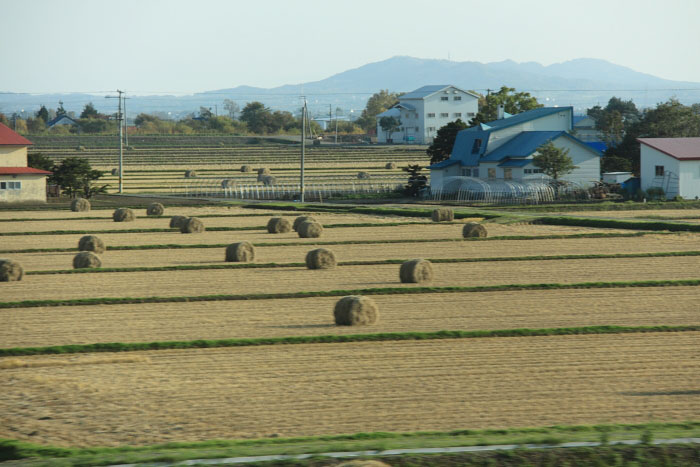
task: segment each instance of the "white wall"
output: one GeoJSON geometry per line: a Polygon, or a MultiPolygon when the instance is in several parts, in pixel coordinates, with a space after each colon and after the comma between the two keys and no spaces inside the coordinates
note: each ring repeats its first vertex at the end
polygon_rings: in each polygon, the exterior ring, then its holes
{"type": "Polygon", "coordinates": [[[490,152],[496,149],[521,132],[526,131],[570,131],[572,128],[571,124],[572,114],[571,109],[562,108],[562,111],[533,120],[510,126],[501,130],[492,130],[488,142],[487,150],[490,152]]]}
{"type": "Polygon", "coordinates": [[[0,182],[21,182],[21,189],[0,189],[0,202],[6,202],[41,201],[46,202],[46,175],[19,175],[15,177],[11,175],[0,175],[0,182]]]}
{"type": "Polygon", "coordinates": [[[691,199],[700,198],[700,161],[696,161],[689,160],[680,162],[680,179],[679,183],[680,191],[680,196],[686,199],[691,199]]]}
{"type": "Polygon", "coordinates": [[[562,177],[562,180],[573,182],[586,186],[593,186],[595,181],[600,181],[600,157],[596,155],[579,143],[564,136],[561,136],[553,141],[556,147],[569,150],[569,155],[577,169],[570,173],[562,177]]]}
{"type": "Polygon", "coordinates": [[[675,187],[675,183],[667,189],[666,177],[656,177],[656,166],[664,166],[664,173],[671,172],[679,176],[680,170],[679,161],[676,159],[661,152],[642,143],[640,146],[640,165],[641,189],[646,190],[652,187],[660,187],[664,189],[667,197],[672,198],[679,194],[675,187]]]}

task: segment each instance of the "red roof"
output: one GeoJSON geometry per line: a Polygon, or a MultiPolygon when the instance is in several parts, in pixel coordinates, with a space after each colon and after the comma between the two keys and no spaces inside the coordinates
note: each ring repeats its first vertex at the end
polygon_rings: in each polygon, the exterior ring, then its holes
{"type": "Polygon", "coordinates": [[[33,143],[15,132],[5,125],[0,122],[0,145],[32,145],[33,143]]]}
{"type": "Polygon", "coordinates": [[[700,160],[700,137],[688,137],[686,138],[637,138],[637,141],[672,157],[679,160],[700,160]]]}
{"type": "Polygon", "coordinates": [[[51,175],[52,172],[34,168],[28,167],[0,167],[0,175],[21,175],[25,174],[40,175],[51,175]]]}

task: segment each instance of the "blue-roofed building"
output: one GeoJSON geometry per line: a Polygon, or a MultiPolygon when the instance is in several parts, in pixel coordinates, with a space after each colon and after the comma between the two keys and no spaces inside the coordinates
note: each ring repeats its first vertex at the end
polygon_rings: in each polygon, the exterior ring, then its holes
{"type": "Polygon", "coordinates": [[[598,142],[602,141],[602,137],[599,131],[596,130],[595,125],[595,120],[591,117],[587,115],[575,115],[573,124],[575,136],[579,139],[586,142],[598,142]]]}
{"type": "Polygon", "coordinates": [[[480,96],[476,93],[463,90],[451,85],[429,85],[420,88],[399,97],[399,103],[386,111],[377,115],[377,143],[430,144],[440,128],[450,122],[460,119],[466,123],[473,118],[478,111],[478,100],[480,96]],[[379,122],[382,117],[393,117],[399,119],[401,123],[400,129],[390,134],[383,131],[379,122]]]}
{"type": "Polygon", "coordinates": [[[486,180],[500,180],[537,181],[548,178],[531,160],[540,146],[549,142],[562,149],[567,149],[576,167],[574,171],[561,179],[589,186],[600,180],[600,159],[602,153],[571,134],[574,124],[573,107],[544,107],[503,118],[460,131],[456,138],[450,158],[439,163],[429,166],[431,173],[431,188],[441,190],[449,177],[471,177],[486,180]]]}

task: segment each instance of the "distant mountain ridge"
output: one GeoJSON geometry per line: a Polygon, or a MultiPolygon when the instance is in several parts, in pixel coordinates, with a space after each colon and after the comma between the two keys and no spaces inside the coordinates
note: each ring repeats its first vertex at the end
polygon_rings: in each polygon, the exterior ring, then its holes
{"type": "MultiPolygon", "coordinates": [[[[496,90],[504,85],[529,92],[545,105],[574,105],[576,113],[584,113],[585,109],[597,104],[605,105],[611,96],[634,100],[639,107],[648,107],[674,96],[686,104],[700,102],[700,83],[668,80],[598,59],[581,58],[545,66],[535,62],[518,63],[511,60],[488,63],[469,61],[460,62],[436,59],[424,59],[405,56],[397,56],[344,71],[318,81],[268,88],[245,86],[209,91],[186,96],[130,96],[129,111],[134,114],[141,112],[169,112],[175,117],[198,111],[200,106],[216,108],[222,115],[224,98],[235,100],[242,108],[246,102],[259,101],[274,109],[294,111],[299,110],[301,93],[307,96],[312,112],[326,116],[329,106],[359,115],[370,95],[382,89],[398,92],[407,92],[427,84],[451,84],[469,90],[485,93],[487,89],[496,90]]],[[[0,94],[0,112],[11,113],[22,108],[33,112],[42,104],[53,108],[61,98],[66,108],[79,113],[86,102],[91,100],[99,110],[115,102],[105,103],[103,99],[85,95],[51,94],[39,95],[17,94],[0,94]]]]}

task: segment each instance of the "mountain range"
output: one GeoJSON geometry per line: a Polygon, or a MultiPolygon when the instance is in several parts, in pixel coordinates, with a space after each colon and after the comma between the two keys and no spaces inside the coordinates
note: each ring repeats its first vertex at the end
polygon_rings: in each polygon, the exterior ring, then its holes
{"type": "MultiPolygon", "coordinates": [[[[268,88],[245,86],[215,90],[184,96],[129,96],[129,114],[159,112],[178,117],[198,111],[200,106],[209,107],[223,115],[223,99],[235,100],[242,108],[247,102],[260,101],[274,110],[297,111],[300,106],[300,95],[306,95],[312,115],[328,115],[328,110],[339,108],[347,115],[359,115],[370,95],[383,88],[396,92],[407,92],[427,84],[452,84],[464,89],[484,93],[488,90],[497,90],[503,85],[529,92],[545,105],[573,105],[577,113],[585,113],[585,109],[597,104],[605,105],[611,96],[634,100],[638,107],[650,107],[674,97],[686,104],[700,102],[700,83],[668,80],[598,59],[582,58],[545,66],[535,62],[518,63],[511,60],[488,63],[469,61],[463,62],[398,56],[345,71],[318,81],[268,88]]],[[[114,107],[114,102],[106,102],[102,97],[82,94],[0,94],[0,112],[10,114],[24,108],[26,112],[36,111],[41,104],[55,108],[62,99],[67,110],[79,113],[87,102],[92,101],[98,109],[114,107]]]]}

